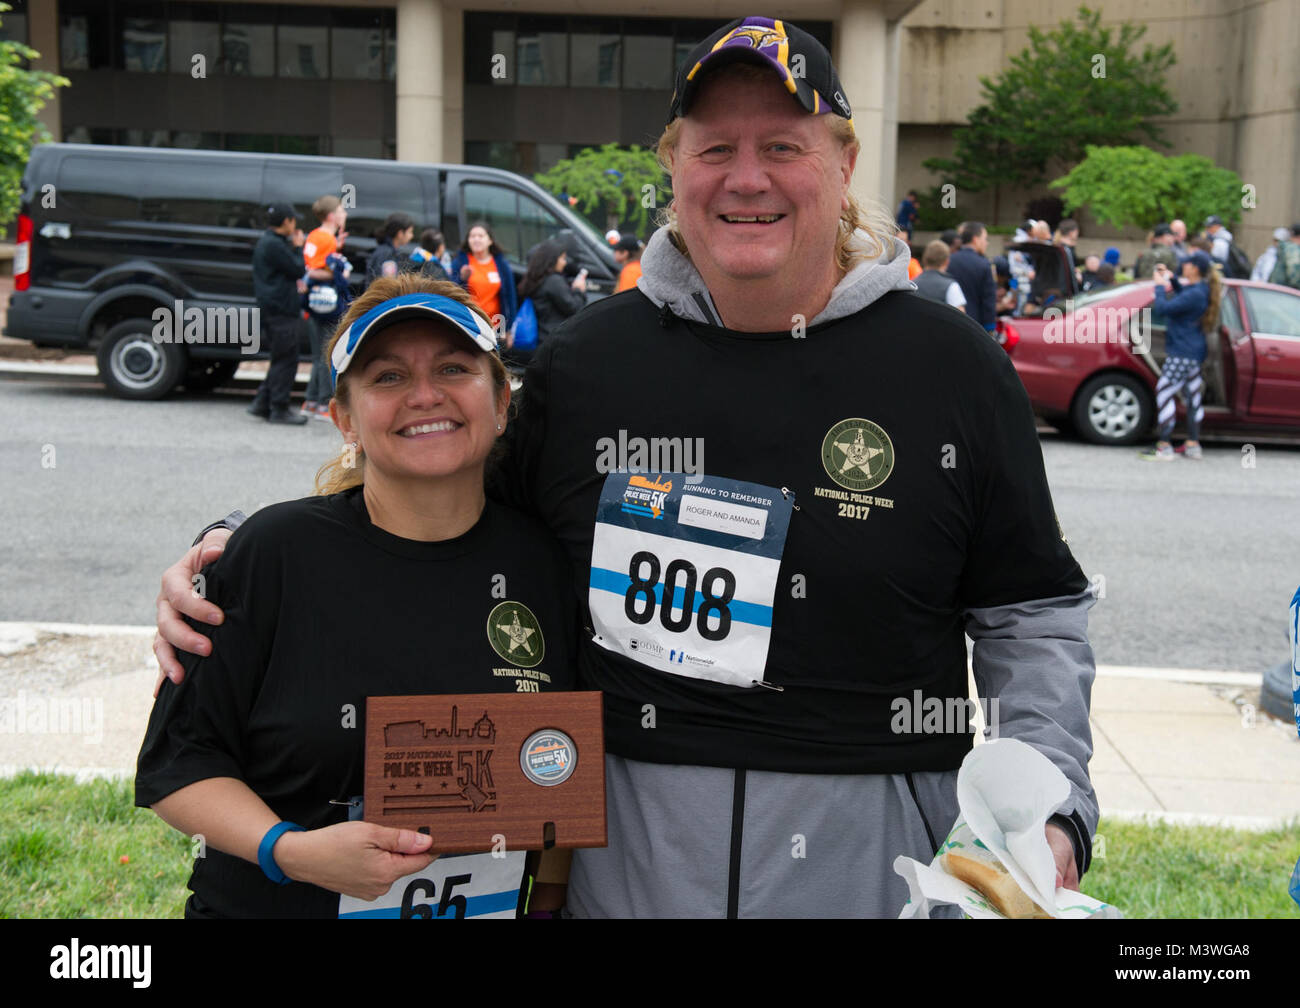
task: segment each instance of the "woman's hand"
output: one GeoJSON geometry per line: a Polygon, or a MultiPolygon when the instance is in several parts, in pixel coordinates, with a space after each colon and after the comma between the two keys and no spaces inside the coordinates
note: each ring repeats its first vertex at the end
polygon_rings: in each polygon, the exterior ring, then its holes
{"type": "Polygon", "coordinates": [[[467,264],[461,267],[460,272],[460,278],[462,282],[468,280],[472,273],[472,268],[467,264]]]}
{"type": "Polygon", "coordinates": [[[587,288],[587,280],[586,276],[580,274],[573,280],[571,285],[573,290],[580,292],[585,292],[587,288]]]}
{"type": "Polygon", "coordinates": [[[154,693],[155,698],[165,675],[178,685],[184,677],[184,671],[176,657],[174,647],[203,657],[211,653],[211,643],[208,638],[190,628],[181,617],[188,616],[200,622],[218,626],[223,620],[222,610],[205,599],[201,582],[195,579],[205,565],[217,559],[222,553],[231,534],[227,529],[220,528],[209,531],[200,543],[190,549],[171,567],[164,572],[157,601],[157,632],[153,647],[161,672],[155,684],[154,693]]]}
{"type": "Polygon", "coordinates": [[[272,854],[282,871],[291,878],[367,901],[383,896],[397,879],[426,868],[437,856],[428,852],[432,842],[430,836],[406,829],[394,829],[356,820],[310,831],[285,833],[276,842],[272,854]]]}

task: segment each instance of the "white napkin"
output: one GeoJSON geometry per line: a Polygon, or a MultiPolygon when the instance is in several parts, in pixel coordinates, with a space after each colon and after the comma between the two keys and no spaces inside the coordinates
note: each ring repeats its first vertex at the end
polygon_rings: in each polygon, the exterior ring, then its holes
{"type": "Polygon", "coordinates": [[[972,887],[945,872],[940,859],[945,851],[978,843],[988,849],[1034,902],[1055,918],[1118,918],[1123,915],[1114,907],[1072,890],[1054,888],[1056,865],[1045,835],[1046,821],[1069,795],[1069,784],[1063,773],[1036,749],[1016,739],[1002,738],[976,746],[966,757],[958,773],[957,790],[960,818],[928,866],[904,855],[895,859],[894,868],[908,883],[910,896],[899,917],[928,917],[934,904],[954,903],[970,918],[998,918],[1002,916],[972,887]]]}

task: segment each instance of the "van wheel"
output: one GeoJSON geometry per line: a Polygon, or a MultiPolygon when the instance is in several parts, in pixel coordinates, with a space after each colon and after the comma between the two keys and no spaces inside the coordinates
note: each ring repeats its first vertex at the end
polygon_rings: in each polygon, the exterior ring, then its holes
{"type": "Polygon", "coordinates": [[[97,355],[99,375],[111,392],[118,397],[139,400],[157,400],[170,393],[179,383],[185,372],[188,355],[183,347],[173,344],[158,343],[153,338],[151,321],[144,319],[126,319],[110,328],[100,343],[97,355]]]}
{"type": "Polygon", "coordinates": [[[190,360],[182,383],[186,389],[193,392],[212,391],[227,383],[233,377],[240,363],[233,360],[190,360]]]}
{"type": "Polygon", "coordinates": [[[1095,377],[1084,385],[1077,394],[1071,413],[1071,419],[1079,435],[1085,440],[1095,444],[1132,445],[1148,432],[1152,422],[1153,404],[1148,390],[1138,378],[1123,374],[1109,374],[1095,377]]]}

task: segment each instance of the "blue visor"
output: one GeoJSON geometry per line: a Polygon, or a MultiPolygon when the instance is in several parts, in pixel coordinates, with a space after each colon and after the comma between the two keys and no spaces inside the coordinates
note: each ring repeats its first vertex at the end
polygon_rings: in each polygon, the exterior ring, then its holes
{"type": "Polygon", "coordinates": [[[414,319],[435,319],[449,323],[468,337],[479,349],[494,353],[497,349],[496,333],[484,318],[456,300],[434,293],[415,293],[400,296],[383,302],[356,319],[336,342],[331,358],[331,377],[336,387],[338,377],[351,363],[365,338],[398,322],[414,319]]]}

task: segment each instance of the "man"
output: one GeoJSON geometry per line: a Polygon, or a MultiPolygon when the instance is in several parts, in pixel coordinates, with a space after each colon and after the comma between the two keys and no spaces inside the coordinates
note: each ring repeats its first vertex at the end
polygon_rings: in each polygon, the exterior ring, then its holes
{"type": "Polygon", "coordinates": [[[1274,229],[1273,236],[1273,241],[1257,259],[1250,275],[1251,281],[1268,282],[1278,258],[1278,252],[1280,247],[1290,239],[1290,231],[1284,227],[1274,229]]]}
{"type": "Polygon", "coordinates": [[[267,230],[263,232],[254,250],[252,270],[259,315],[269,343],[271,361],[267,376],[246,412],[272,423],[293,425],[306,424],[307,416],[290,412],[290,401],[303,333],[301,294],[305,292],[304,263],[300,250],[304,240],[297,224],[297,214],[289,204],[275,204],[268,207],[266,213],[267,230]]]}
{"type": "Polygon", "coordinates": [[[1174,240],[1170,226],[1160,222],[1154,229],[1150,247],[1138,257],[1135,267],[1135,280],[1152,279],[1157,264],[1164,265],[1173,272],[1177,272],[1179,265],[1178,259],[1172,248],[1174,240]]]}
{"type": "Polygon", "coordinates": [[[1186,223],[1180,219],[1170,221],[1170,227],[1174,240],[1171,246],[1177,257],[1179,265],[1194,251],[1188,246],[1186,223]]]}
{"type": "Polygon", "coordinates": [[[1061,221],[1058,227],[1055,242],[1065,250],[1071,272],[1075,274],[1078,280],[1078,270],[1075,255],[1075,249],[1078,240],[1079,228],[1077,221],[1068,218],[1061,221]]]}
{"type": "MultiPolygon", "coordinates": [[[[582,683],[605,692],[608,849],[575,851],[567,907],[576,916],[898,916],[908,891],[891,866],[900,853],[928,862],[956,818],[955,772],[971,743],[966,729],[917,731],[895,709],[929,696],[966,696],[965,628],[975,639],[974,669],[983,694],[1000,700],[993,722],[1051,757],[1070,780],[1070,794],[1046,829],[1059,880],[1073,888],[1086,865],[1098,810],[1085,767],[1091,748],[1087,710],[1094,661],[1086,641],[1087,582],[1059,535],[1028,400],[1004,352],[961,315],[908,294],[906,246],[889,237],[889,218],[865,218],[849,190],[858,150],[849,105],[824,47],[788,23],[748,17],[713,33],[683,63],[659,153],[672,177],[675,218],[647,243],[639,288],[588,306],[541,348],[528,372],[511,455],[496,492],[536,509],[569,550],[590,620],[579,664],[582,683]],[[637,464],[612,465],[609,444],[658,437],[696,444],[705,464],[664,473],[671,514],[636,516],[620,506],[637,464]],[[677,520],[690,500],[703,501],[699,526],[677,520]]],[[[208,644],[173,617],[172,603],[211,621],[214,608],[192,596],[189,570],[209,554],[197,547],[169,572],[160,606],[164,633],[191,650],[208,644]]],[[[154,648],[168,673],[176,663],[161,640],[154,648]]]]}
{"type": "Polygon", "coordinates": [[[996,329],[996,288],[990,263],[985,257],[988,245],[988,237],[986,227],[980,222],[967,222],[962,225],[960,231],[961,247],[951,255],[948,271],[959,283],[967,302],[967,313],[989,333],[993,334],[996,329]]]}
{"type": "Polygon", "coordinates": [[[620,267],[619,278],[615,289],[616,293],[634,288],[642,273],[641,260],[643,245],[633,233],[623,233],[613,247],[615,261],[620,267]]]}
{"type": "Polygon", "coordinates": [[[1206,218],[1204,227],[1205,235],[1211,242],[1211,259],[1223,266],[1228,266],[1230,252],[1234,238],[1231,232],[1226,229],[1218,215],[1211,215],[1206,218]]]}
{"type": "Polygon", "coordinates": [[[1300,221],[1292,225],[1289,240],[1279,244],[1276,263],[1269,277],[1269,282],[1289,286],[1300,289],[1300,221]]]}
{"type": "Polygon", "coordinates": [[[906,233],[906,241],[911,242],[915,223],[919,216],[918,204],[920,199],[914,190],[909,190],[900,204],[896,214],[897,229],[906,233]]]}
{"type": "Polygon", "coordinates": [[[946,270],[950,257],[947,244],[937,239],[927,244],[922,257],[923,270],[914,280],[919,294],[931,300],[950,305],[960,311],[965,312],[966,299],[960,285],[946,270]]]}

